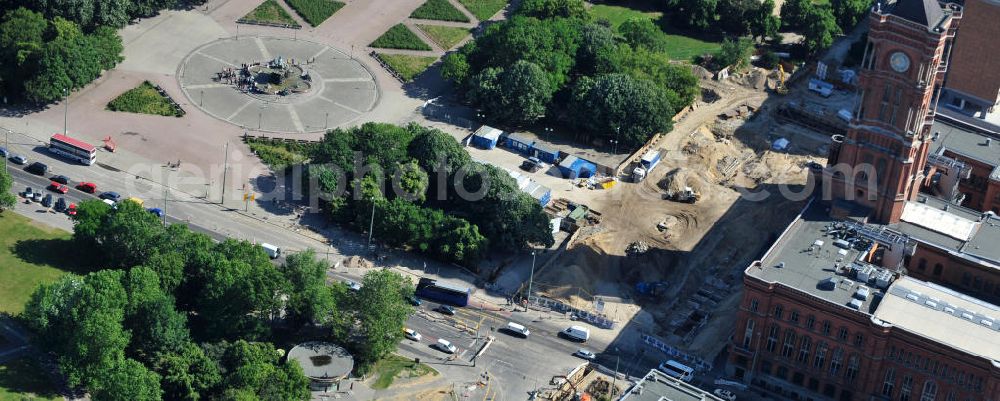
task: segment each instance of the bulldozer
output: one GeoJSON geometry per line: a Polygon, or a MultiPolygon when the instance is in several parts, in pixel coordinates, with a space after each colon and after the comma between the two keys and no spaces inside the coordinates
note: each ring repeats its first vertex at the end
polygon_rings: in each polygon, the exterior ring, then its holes
{"type": "Polygon", "coordinates": [[[700,199],[700,195],[696,192],[690,187],[684,187],[684,189],[679,191],[668,191],[663,197],[663,199],[677,202],[686,203],[692,204],[696,202],[700,199]]]}

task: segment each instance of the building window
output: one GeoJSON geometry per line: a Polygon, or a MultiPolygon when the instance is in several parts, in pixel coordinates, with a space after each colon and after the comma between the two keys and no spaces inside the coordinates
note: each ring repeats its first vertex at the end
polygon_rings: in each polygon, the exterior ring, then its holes
{"type": "Polygon", "coordinates": [[[776,377],[777,377],[783,380],[786,380],[788,372],[788,368],[784,366],[778,366],[777,370],[776,371],[776,377]]]}
{"type": "Polygon", "coordinates": [[[758,310],[759,303],[757,299],[753,298],[755,299],[751,299],[750,304],[749,310],[752,312],[757,312],[758,310]]]}
{"type": "Polygon", "coordinates": [[[776,305],[774,308],[774,315],[775,319],[781,320],[783,315],[783,307],[780,305],[776,305]]]}
{"type": "Polygon", "coordinates": [[[946,401],[957,401],[958,398],[956,393],[954,390],[950,390],[947,396],[946,401]]]}
{"type": "Polygon", "coordinates": [[[830,367],[829,371],[831,375],[837,375],[841,367],[843,362],[842,357],[843,359],[843,350],[839,348],[834,350],[832,355],[830,367]]]}
{"type": "Polygon", "coordinates": [[[836,390],[835,386],[834,386],[830,384],[825,384],[823,394],[828,397],[833,397],[835,394],[836,390]]]}
{"type": "Polygon", "coordinates": [[[927,262],[925,258],[920,258],[920,260],[918,262],[918,267],[917,265],[918,270],[923,271],[927,270],[926,269],[927,262]]]}
{"type": "Polygon", "coordinates": [[[886,397],[892,397],[892,393],[894,388],[895,382],[895,372],[894,368],[890,367],[886,370],[882,391],[882,395],[886,397]]]}
{"type": "Polygon", "coordinates": [[[892,88],[887,83],[883,90],[883,94],[880,103],[878,115],[878,121],[886,121],[887,117],[892,88]]]}
{"type": "Polygon", "coordinates": [[[799,354],[797,360],[798,363],[808,363],[808,358],[811,346],[811,339],[807,336],[802,336],[800,343],[800,347],[799,354]]]}
{"type": "Polygon", "coordinates": [[[943,265],[940,263],[936,263],[933,270],[933,275],[936,276],[940,276],[942,272],[943,268],[943,265]]]}
{"type": "Polygon", "coordinates": [[[852,383],[857,376],[859,367],[859,359],[857,355],[853,355],[849,358],[848,367],[845,374],[845,379],[846,377],[848,383],[852,383]]]}
{"type": "Polygon", "coordinates": [[[804,377],[803,373],[799,372],[795,372],[792,377],[792,383],[796,385],[801,386],[802,385],[804,381],[804,377]]]}
{"type": "Polygon", "coordinates": [[[920,401],[934,401],[936,397],[937,387],[935,382],[929,380],[925,382],[921,396],[920,401]]]}
{"type": "Polygon", "coordinates": [[[777,340],[778,330],[778,326],[772,326],[769,331],[766,347],[767,352],[773,352],[775,348],[777,340]]]}
{"type": "Polygon", "coordinates": [[[771,375],[772,368],[772,364],[768,361],[762,361],[760,365],[760,372],[767,375],[771,375]]]}
{"type": "Polygon", "coordinates": [[[818,379],[810,377],[810,378],[808,382],[808,387],[810,391],[814,391],[814,392],[818,391],[819,386],[819,382],[818,379]]]}
{"type": "Polygon", "coordinates": [[[793,310],[790,315],[790,322],[797,325],[799,321],[799,313],[797,310],[793,310]]]}
{"type": "Polygon", "coordinates": [[[785,334],[782,352],[781,351],[781,356],[787,358],[792,356],[794,349],[795,343],[795,332],[791,329],[787,329],[785,334]]]}
{"type": "Polygon", "coordinates": [[[838,332],[837,338],[842,341],[846,341],[848,336],[848,329],[845,327],[841,327],[838,332]]]}
{"type": "Polygon", "coordinates": [[[822,369],[825,363],[825,355],[827,351],[827,346],[825,342],[820,342],[816,349],[816,355],[813,362],[813,369],[822,369]]]}
{"type": "Polygon", "coordinates": [[[743,342],[743,348],[750,349],[755,323],[752,319],[747,319],[746,327],[743,342]]]}
{"type": "Polygon", "coordinates": [[[905,375],[902,380],[900,395],[899,400],[902,401],[909,401],[912,388],[912,376],[908,375],[905,375]]]}
{"type": "Polygon", "coordinates": [[[821,333],[824,335],[829,335],[831,330],[831,325],[830,321],[824,321],[822,324],[821,333]]]}
{"type": "Polygon", "coordinates": [[[813,315],[809,315],[806,320],[805,323],[805,328],[809,330],[813,330],[815,325],[815,318],[813,315]]]}
{"type": "Polygon", "coordinates": [[[859,333],[855,335],[854,344],[857,347],[862,347],[864,343],[864,339],[863,334],[859,333]]]}

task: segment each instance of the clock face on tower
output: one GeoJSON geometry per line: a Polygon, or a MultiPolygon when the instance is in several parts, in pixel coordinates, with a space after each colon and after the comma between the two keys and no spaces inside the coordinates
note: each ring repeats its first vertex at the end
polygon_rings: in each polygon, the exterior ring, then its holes
{"type": "Polygon", "coordinates": [[[891,68],[897,72],[903,73],[907,71],[910,65],[910,60],[907,55],[901,52],[894,52],[890,57],[890,64],[891,68]]]}

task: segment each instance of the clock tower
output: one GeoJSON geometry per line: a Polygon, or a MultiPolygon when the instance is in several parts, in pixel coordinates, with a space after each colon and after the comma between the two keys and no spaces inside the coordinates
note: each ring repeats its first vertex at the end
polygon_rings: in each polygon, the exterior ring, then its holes
{"type": "Polygon", "coordinates": [[[868,209],[871,222],[890,223],[899,221],[905,201],[914,200],[925,177],[925,168],[930,142],[930,127],[933,121],[939,87],[947,67],[947,58],[960,15],[959,6],[941,6],[936,0],[899,0],[894,3],[877,2],[869,16],[869,36],[858,78],[858,90],[847,136],[834,136],[823,181],[828,184],[823,193],[827,199],[853,202],[868,209]]]}

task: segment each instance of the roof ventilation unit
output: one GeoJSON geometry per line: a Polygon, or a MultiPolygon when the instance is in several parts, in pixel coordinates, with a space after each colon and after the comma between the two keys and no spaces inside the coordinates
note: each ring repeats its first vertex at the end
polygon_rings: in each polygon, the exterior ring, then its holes
{"type": "Polygon", "coordinates": [[[822,280],[820,280],[817,286],[820,290],[830,291],[835,290],[837,282],[834,277],[829,277],[822,280]]]}
{"type": "Polygon", "coordinates": [[[854,300],[855,299],[862,300],[867,300],[867,299],[870,294],[870,289],[867,287],[863,286],[859,286],[859,287],[853,295],[854,300]]]}
{"type": "Polygon", "coordinates": [[[860,310],[863,304],[863,302],[857,299],[851,299],[851,300],[848,304],[849,307],[856,310],[860,310]]]}
{"type": "Polygon", "coordinates": [[[892,273],[888,271],[882,270],[877,275],[875,279],[875,284],[877,288],[883,289],[887,289],[892,282],[893,281],[893,277],[892,273]]]}
{"type": "Polygon", "coordinates": [[[850,242],[847,241],[843,239],[838,239],[834,241],[833,240],[833,245],[844,249],[850,249],[850,242]]]}

